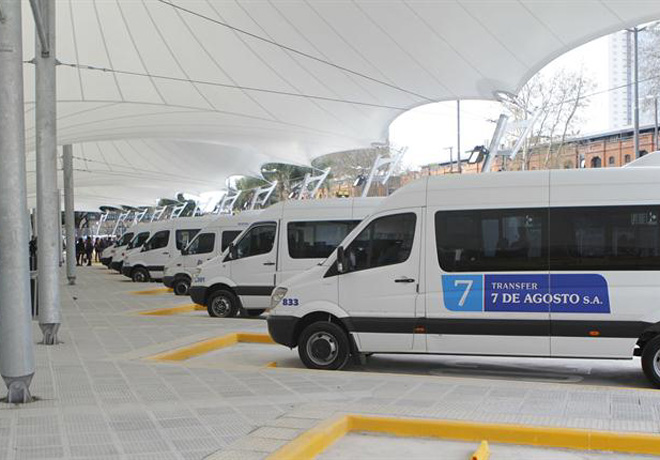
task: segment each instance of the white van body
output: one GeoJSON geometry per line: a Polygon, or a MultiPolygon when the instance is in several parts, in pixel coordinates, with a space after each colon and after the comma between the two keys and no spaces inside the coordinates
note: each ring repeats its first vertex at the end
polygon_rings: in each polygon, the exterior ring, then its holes
{"type": "Polygon", "coordinates": [[[203,263],[221,254],[237,236],[250,226],[257,218],[261,211],[248,211],[235,215],[220,215],[206,227],[201,230],[181,253],[178,257],[173,258],[165,267],[163,274],[163,283],[166,287],[172,288],[175,295],[186,295],[192,279],[192,270],[203,263]]]}
{"type": "Polygon", "coordinates": [[[158,280],[162,279],[164,267],[170,260],[178,255],[200,230],[209,224],[215,216],[203,216],[199,217],[187,217],[155,222],[149,227],[150,235],[140,250],[126,255],[122,267],[122,274],[136,281],[158,280]]]}
{"type": "Polygon", "coordinates": [[[210,316],[232,316],[241,311],[251,315],[258,315],[269,306],[271,290],[278,284],[305,270],[309,269],[323,261],[353,228],[381,202],[381,198],[353,198],[355,199],[298,200],[278,203],[262,211],[257,221],[238,237],[226,252],[197,267],[189,292],[194,303],[207,306],[210,316]]]}
{"type": "Polygon", "coordinates": [[[122,253],[127,247],[136,235],[136,229],[138,231],[146,225],[145,223],[139,223],[126,230],[113,246],[108,247],[103,251],[100,259],[102,263],[107,262],[107,266],[112,269],[121,272],[123,258],[122,253]]]}
{"type": "Polygon", "coordinates": [[[654,383],[660,383],[660,315],[660,168],[620,168],[513,172],[424,178],[402,188],[386,199],[370,217],[361,223],[323,264],[279,284],[273,293],[268,324],[273,340],[292,348],[298,346],[302,361],[312,368],[335,369],[346,364],[345,352],[355,355],[371,353],[416,353],[628,359],[641,354],[647,376],[656,372],[654,383]]]}
{"type": "Polygon", "coordinates": [[[116,250],[113,254],[111,264],[114,263],[114,267],[120,272],[127,256],[141,250],[141,248],[149,238],[151,234],[152,223],[139,223],[130,228],[133,234],[133,236],[128,244],[116,250]]]}

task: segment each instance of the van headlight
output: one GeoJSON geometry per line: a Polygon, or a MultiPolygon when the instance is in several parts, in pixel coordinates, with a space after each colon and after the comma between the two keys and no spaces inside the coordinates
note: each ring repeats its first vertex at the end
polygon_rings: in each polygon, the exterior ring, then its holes
{"type": "Polygon", "coordinates": [[[286,288],[282,287],[277,287],[273,292],[271,296],[270,307],[271,309],[276,307],[284,297],[286,294],[288,290],[286,288]]]}

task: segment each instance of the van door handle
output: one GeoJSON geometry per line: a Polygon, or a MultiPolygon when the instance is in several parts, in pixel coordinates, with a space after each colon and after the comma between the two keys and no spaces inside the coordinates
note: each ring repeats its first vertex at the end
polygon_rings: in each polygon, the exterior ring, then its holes
{"type": "Polygon", "coordinates": [[[169,252],[164,252],[161,254],[165,255],[169,255],[169,252]]]}
{"type": "Polygon", "coordinates": [[[275,262],[266,262],[262,264],[266,266],[271,266],[275,265],[275,262]]]}
{"type": "Polygon", "coordinates": [[[414,283],[415,281],[414,279],[405,277],[401,277],[394,280],[395,283],[414,283]]]}

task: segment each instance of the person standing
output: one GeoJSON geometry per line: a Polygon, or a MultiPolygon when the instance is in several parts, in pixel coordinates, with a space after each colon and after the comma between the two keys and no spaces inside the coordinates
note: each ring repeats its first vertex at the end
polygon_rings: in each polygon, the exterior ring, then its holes
{"type": "Polygon", "coordinates": [[[83,238],[81,238],[83,237],[79,238],[76,244],[76,254],[77,266],[81,266],[83,262],[84,258],[85,250],[85,244],[83,238]]]}
{"type": "Polygon", "coordinates": [[[97,237],[94,242],[94,257],[95,262],[99,262],[99,259],[102,248],[100,239],[97,237]]]}
{"type": "Polygon", "coordinates": [[[91,266],[92,264],[92,259],[94,248],[94,246],[92,242],[92,238],[88,236],[86,240],[85,246],[85,250],[87,261],[87,266],[91,266]]]}

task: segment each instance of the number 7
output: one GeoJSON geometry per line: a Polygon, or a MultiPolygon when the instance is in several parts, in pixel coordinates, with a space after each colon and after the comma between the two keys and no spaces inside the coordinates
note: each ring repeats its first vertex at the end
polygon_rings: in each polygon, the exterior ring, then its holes
{"type": "Polygon", "coordinates": [[[458,306],[463,307],[471,289],[473,285],[473,280],[455,280],[454,282],[454,286],[456,287],[461,286],[465,286],[465,290],[459,301],[458,306]]]}

